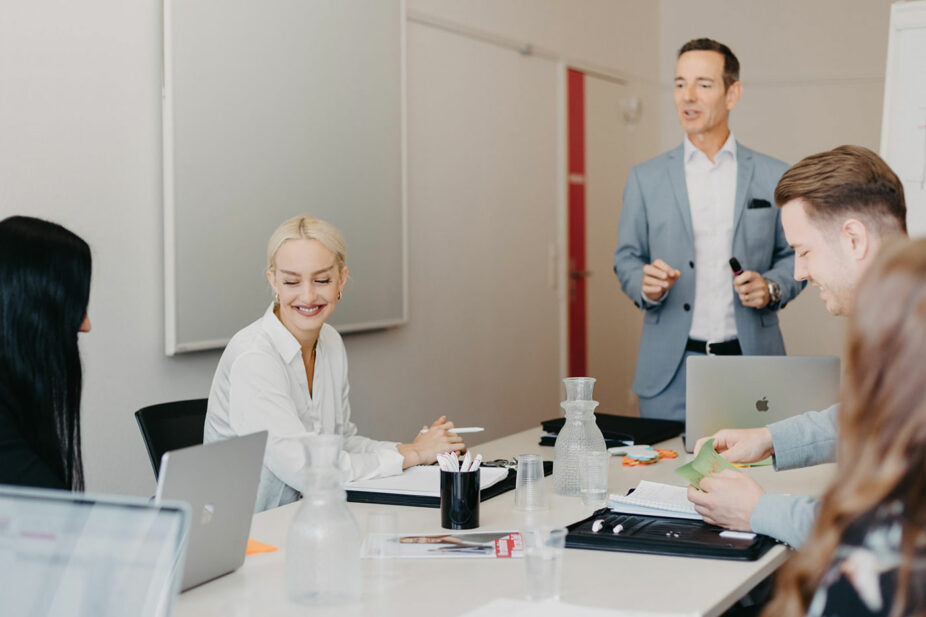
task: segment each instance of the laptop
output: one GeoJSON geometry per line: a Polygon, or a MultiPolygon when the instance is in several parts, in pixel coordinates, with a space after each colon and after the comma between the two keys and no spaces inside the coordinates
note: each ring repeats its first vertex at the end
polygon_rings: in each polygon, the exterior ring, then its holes
{"type": "Polygon", "coordinates": [[[162,458],[156,496],[156,501],[167,500],[185,501],[191,505],[192,516],[186,562],[181,587],[183,591],[233,571],[243,564],[261,474],[262,464],[268,432],[260,431],[255,433],[218,442],[175,450],[165,453],[162,458]]]}
{"type": "Polygon", "coordinates": [[[3,614],[36,617],[64,615],[79,617],[170,617],[179,588],[184,564],[185,543],[190,521],[190,510],[188,504],[168,502],[156,504],[141,498],[76,493],[58,490],[0,486],[0,573],[3,614]]]}
{"type": "Polygon", "coordinates": [[[839,402],[840,358],[830,356],[692,356],[687,359],[686,426],[685,449],[692,453],[698,440],[724,428],[757,428],[811,410],[821,410],[839,402]]]}

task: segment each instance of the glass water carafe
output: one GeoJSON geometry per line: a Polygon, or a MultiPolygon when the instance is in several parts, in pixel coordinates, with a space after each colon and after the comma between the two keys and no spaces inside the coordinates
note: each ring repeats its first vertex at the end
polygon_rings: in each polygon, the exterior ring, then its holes
{"type": "Polygon", "coordinates": [[[341,483],[341,473],[336,464],[326,464],[332,460],[329,443],[318,443],[313,457],[311,441],[307,447],[307,461],[312,461],[305,472],[306,479],[302,501],[292,523],[286,542],[286,563],[285,582],[287,594],[291,600],[304,604],[327,605],[346,603],[359,600],[361,593],[361,535],[356,520],[346,504],[346,494],[341,483]]]}
{"type": "Polygon", "coordinates": [[[579,456],[582,451],[607,451],[602,433],[595,421],[594,412],[599,403],[591,399],[594,378],[566,378],[564,382],[567,393],[567,400],[561,403],[566,415],[566,420],[556,439],[554,451],[553,488],[555,493],[568,496],[579,496],[579,456]]]}

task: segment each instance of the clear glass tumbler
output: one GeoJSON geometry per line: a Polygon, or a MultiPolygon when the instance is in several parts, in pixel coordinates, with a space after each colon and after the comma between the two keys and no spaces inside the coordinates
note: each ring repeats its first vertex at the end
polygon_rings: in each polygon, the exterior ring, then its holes
{"type": "Polygon", "coordinates": [[[534,601],[554,601],[559,599],[562,574],[562,564],[567,530],[563,528],[555,529],[534,529],[521,531],[524,544],[524,553],[526,592],[527,599],[534,601]]]}
{"type": "Polygon", "coordinates": [[[579,479],[580,493],[583,505],[597,509],[603,507],[607,500],[608,474],[611,456],[609,452],[587,451],[579,454],[579,479]]]}

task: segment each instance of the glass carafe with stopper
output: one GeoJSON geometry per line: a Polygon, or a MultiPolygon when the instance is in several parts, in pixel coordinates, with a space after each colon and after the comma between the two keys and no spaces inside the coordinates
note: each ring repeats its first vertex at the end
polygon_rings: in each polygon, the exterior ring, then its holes
{"type": "Polygon", "coordinates": [[[580,492],[579,483],[579,454],[585,451],[607,451],[602,433],[595,421],[594,412],[599,403],[591,399],[595,378],[568,378],[563,380],[566,387],[567,400],[560,404],[565,412],[566,420],[557,437],[554,450],[553,489],[555,493],[568,496],[578,496],[580,492]]]}
{"type": "Polygon", "coordinates": [[[287,594],[291,600],[304,604],[319,605],[341,604],[359,600],[361,593],[361,535],[356,521],[346,504],[346,494],[341,482],[341,472],[337,462],[341,438],[330,435],[310,438],[306,446],[307,461],[303,499],[293,520],[286,543],[286,564],[285,581],[287,594]]]}

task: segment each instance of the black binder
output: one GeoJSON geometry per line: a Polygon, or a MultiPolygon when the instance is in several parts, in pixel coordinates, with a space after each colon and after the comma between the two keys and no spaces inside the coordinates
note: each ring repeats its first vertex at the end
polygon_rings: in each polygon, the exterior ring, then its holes
{"type": "MultiPolygon", "coordinates": [[[[440,508],[440,496],[424,496],[397,494],[393,493],[347,490],[347,502],[367,503],[434,508],[440,508]]],[[[504,493],[514,489],[516,485],[516,469],[509,469],[507,477],[494,485],[480,491],[480,502],[504,493]]],[[[543,461],[544,475],[548,476],[552,474],[553,465],[552,461],[543,461]]]]}
{"type": "MultiPolygon", "coordinates": [[[[676,437],[684,431],[684,423],[675,421],[595,413],[596,423],[601,430],[609,448],[613,445],[623,445],[629,441],[635,444],[652,445],[676,437]]],[[[541,422],[541,426],[546,433],[558,434],[565,422],[565,418],[561,417],[541,422]]],[[[554,445],[555,439],[543,435],[540,445],[554,445]]]]}
{"type": "Polygon", "coordinates": [[[607,508],[602,508],[586,519],[567,526],[566,547],[599,550],[752,561],[764,555],[775,543],[770,537],[757,534],[751,539],[741,539],[720,536],[724,529],[696,520],[625,514],[614,512],[607,508]],[[604,522],[598,534],[592,531],[593,522],[601,518],[604,522]],[[613,528],[619,524],[623,526],[619,534],[613,534],[613,528]]]}

